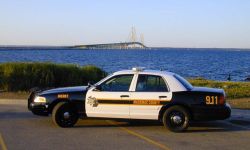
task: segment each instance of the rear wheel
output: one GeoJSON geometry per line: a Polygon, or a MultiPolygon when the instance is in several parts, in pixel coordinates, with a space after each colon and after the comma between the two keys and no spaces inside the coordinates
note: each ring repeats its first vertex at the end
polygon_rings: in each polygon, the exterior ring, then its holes
{"type": "Polygon", "coordinates": [[[188,128],[190,119],[190,115],[189,113],[184,107],[180,106],[172,106],[165,111],[163,115],[163,123],[166,128],[174,132],[180,132],[184,131],[188,128]]]}
{"type": "Polygon", "coordinates": [[[54,108],[52,113],[52,117],[53,121],[57,126],[64,127],[70,127],[74,126],[77,121],[79,117],[79,115],[78,115],[76,110],[73,106],[66,102],[61,102],[57,104],[54,108]]]}

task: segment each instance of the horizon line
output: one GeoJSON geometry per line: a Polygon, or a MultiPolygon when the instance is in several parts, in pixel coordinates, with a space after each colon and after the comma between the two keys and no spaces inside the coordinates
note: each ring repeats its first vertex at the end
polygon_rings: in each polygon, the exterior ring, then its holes
{"type": "MultiPolygon", "coordinates": [[[[37,47],[44,48],[42,47],[47,48],[51,48],[49,47],[53,48],[57,47],[60,48],[58,47],[64,48],[68,48],[76,46],[82,45],[84,44],[79,44],[77,45],[0,45],[0,48],[25,48],[29,47],[30,48],[34,47],[39,48],[37,47]]],[[[159,49],[166,48],[182,48],[189,49],[187,48],[194,49],[237,49],[250,50],[250,48],[245,48],[229,47],[180,47],[164,46],[151,46],[153,47],[148,46],[148,48],[155,48],[159,49]]],[[[92,45],[90,44],[85,44],[88,45],[92,45]]],[[[107,43],[102,43],[105,44],[107,43]]]]}

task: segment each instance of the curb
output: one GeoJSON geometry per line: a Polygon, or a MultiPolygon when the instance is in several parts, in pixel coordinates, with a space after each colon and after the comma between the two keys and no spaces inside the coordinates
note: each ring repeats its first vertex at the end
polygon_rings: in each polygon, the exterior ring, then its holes
{"type": "Polygon", "coordinates": [[[27,105],[27,100],[23,99],[0,99],[0,105],[3,104],[14,104],[27,105]]]}

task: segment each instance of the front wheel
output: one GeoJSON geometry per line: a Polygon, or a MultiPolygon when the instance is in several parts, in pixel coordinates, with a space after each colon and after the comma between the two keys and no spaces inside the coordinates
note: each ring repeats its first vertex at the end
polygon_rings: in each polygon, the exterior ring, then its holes
{"type": "Polygon", "coordinates": [[[180,106],[172,106],[165,111],[163,115],[163,123],[165,127],[171,131],[176,132],[180,132],[184,131],[188,128],[190,119],[190,115],[189,113],[184,107],[180,106]]]}
{"type": "Polygon", "coordinates": [[[68,103],[64,102],[61,102],[57,104],[54,108],[52,113],[52,117],[53,121],[57,126],[64,127],[70,127],[74,126],[77,121],[79,117],[77,113],[76,108],[75,110],[73,106],[68,103]]]}

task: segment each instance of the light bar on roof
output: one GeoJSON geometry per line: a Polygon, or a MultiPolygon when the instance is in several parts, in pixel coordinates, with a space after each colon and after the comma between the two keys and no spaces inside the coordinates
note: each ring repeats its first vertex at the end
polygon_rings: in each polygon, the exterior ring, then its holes
{"type": "Polygon", "coordinates": [[[133,67],[132,70],[135,71],[139,71],[137,72],[142,71],[146,68],[144,67],[133,67]]]}

